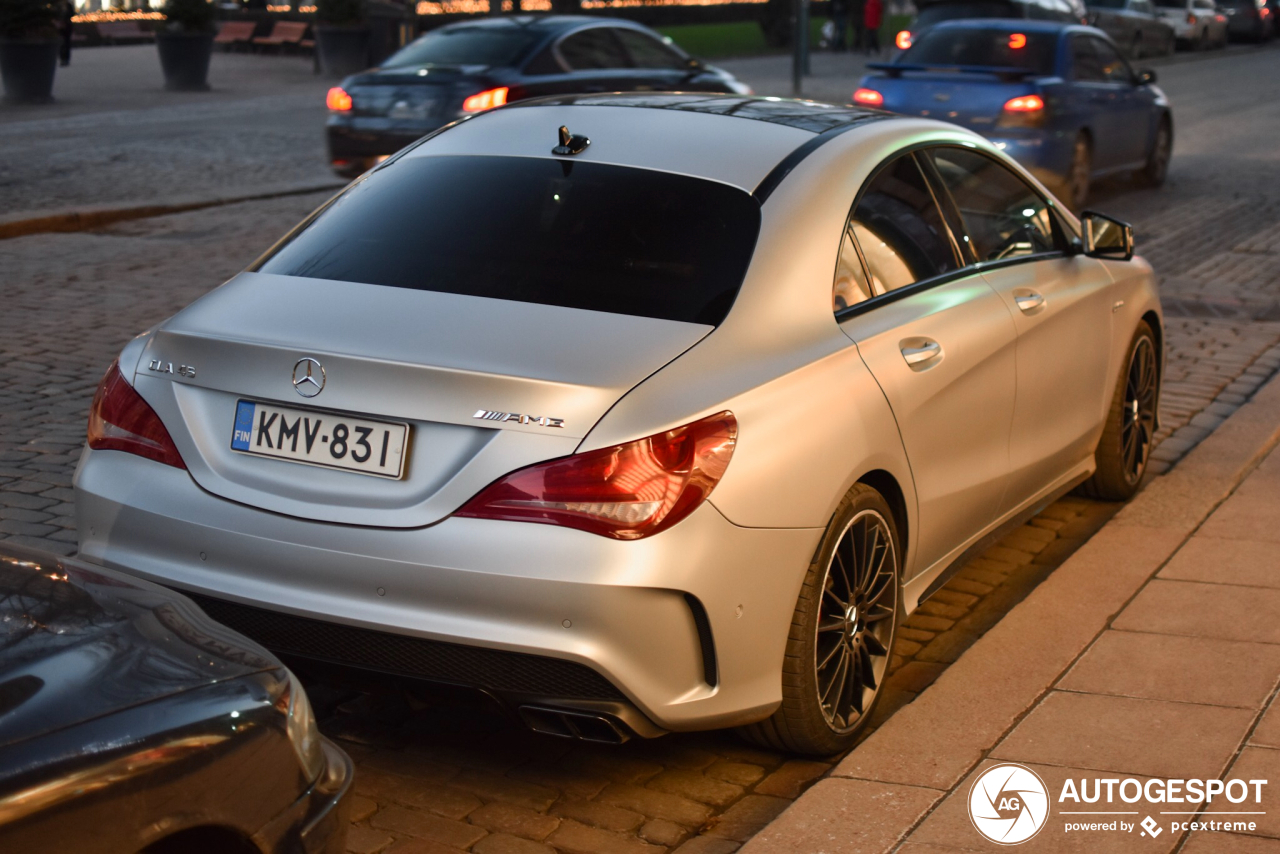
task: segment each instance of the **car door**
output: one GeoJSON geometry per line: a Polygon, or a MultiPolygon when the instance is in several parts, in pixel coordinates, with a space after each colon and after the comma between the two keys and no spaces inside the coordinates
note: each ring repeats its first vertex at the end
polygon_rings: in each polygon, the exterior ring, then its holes
{"type": "Polygon", "coordinates": [[[1152,126],[1150,107],[1154,97],[1148,88],[1139,84],[1136,74],[1112,43],[1096,36],[1089,36],[1109,92],[1106,104],[1110,126],[1114,129],[1107,143],[1115,148],[1118,165],[1140,164],[1146,158],[1152,126]]]}
{"type": "Polygon", "coordinates": [[[877,170],[861,191],[845,227],[833,302],[842,329],[856,344],[861,357],[882,388],[895,415],[914,478],[918,504],[915,567],[924,572],[992,524],[1002,500],[1008,474],[1009,434],[1014,411],[1016,330],[1007,308],[979,273],[966,266],[915,153],[900,154],[877,170]]]}
{"type": "Polygon", "coordinates": [[[927,152],[945,189],[944,200],[953,204],[983,276],[1007,307],[1017,331],[1017,365],[1016,398],[1010,440],[1010,477],[1001,512],[1017,508],[1079,469],[1094,451],[1105,410],[1104,391],[1110,362],[1112,279],[1100,261],[1068,253],[1067,237],[1045,197],[997,159],[971,149],[943,145],[927,152]]]}

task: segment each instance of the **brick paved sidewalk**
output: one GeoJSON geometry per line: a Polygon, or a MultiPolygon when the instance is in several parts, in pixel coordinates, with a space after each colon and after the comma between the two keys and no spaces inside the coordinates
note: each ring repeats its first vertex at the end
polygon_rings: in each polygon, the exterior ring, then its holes
{"type": "Polygon", "coordinates": [[[834,771],[742,849],[744,854],[803,851],[921,854],[995,850],[970,820],[970,789],[988,768],[1016,762],[1034,770],[1046,783],[1051,811],[1026,851],[1273,852],[1280,850],[1280,507],[1280,413],[1280,381],[1273,381],[1170,474],[1142,494],[941,677],[935,686],[844,759],[834,771]],[[1157,780],[1224,779],[1267,780],[1260,802],[1232,803],[1221,795],[1210,805],[1148,803],[1059,801],[1065,780],[1157,780]],[[1172,822],[1244,821],[1243,833],[1183,830],[1172,822]],[[1122,820],[1130,830],[1066,830],[1068,823],[1122,820]],[[1139,823],[1150,815],[1158,831],[1153,840],[1139,823]]]}

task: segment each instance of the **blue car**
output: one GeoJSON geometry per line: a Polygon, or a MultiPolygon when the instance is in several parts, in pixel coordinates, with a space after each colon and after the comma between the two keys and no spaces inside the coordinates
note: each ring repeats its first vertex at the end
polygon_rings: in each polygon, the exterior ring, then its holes
{"type": "Polygon", "coordinates": [[[1143,183],[1156,187],[1165,181],[1174,138],[1171,108],[1152,71],[1134,72],[1109,37],[1092,27],[1044,21],[987,19],[948,21],[931,28],[892,62],[868,65],[874,71],[863,78],[852,98],[855,104],[954,122],[981,133],[1026,167],[1078,211],[1085,204],[1092,180],[1119,172],[1134,172],[1143,183]]]}

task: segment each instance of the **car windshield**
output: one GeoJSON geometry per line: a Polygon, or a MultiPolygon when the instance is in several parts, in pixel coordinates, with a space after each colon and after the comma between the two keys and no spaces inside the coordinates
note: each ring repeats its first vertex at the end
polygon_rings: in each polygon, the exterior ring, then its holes
{"type": "Polygon", "coordinates": [[[1019,32],[1008,28],[945,27],[929,30],[895,61],[903,63],[915,63],[934,66],[988,66],[1027,69],[1038,75],[1048,75],[1053,73],[1057,36],[1055,32],[1019,32]]]}
{"type": "Polygon", "coordinates": [[[1127,0],[1089,0],[1088,5],[1089,8],[1123,9],[1126,5],[1127,0]]]}
{"type": "Polygon", "coordinates": [[[1186,0],[1156,0],[1156,5],[1163,8],[1180,9],[1185,9],[1187,6],[1186,0]]]}
{"type": "Polygon", "coordinates": [[[1018,18],[1022,17],[1012,3],[995,0],[969,0],[965,2],[944,2],[923,6],[919,11],[912,26],[917,30],[948,20],[980,18],[1018,18]]]}
{"type": "Polygon", "coordinates": [[[724,319],[743,280],[760,227],[760,206],[748,192],[724,184],[681,175],[622,166],[552,159],[481,156],[410,156],[355,183],[257,268],[259,272],[442,292],[715,325],[724,319]]]}
{"type": "Polygon", "coordinates": [[[514,65],[538,42],[542,40],[542,33],[528,30],[473,26],[440,29],[421,37],[387,59],[381,66],[387,68],[427,65],[481,65],[493,67],[514,65]]]}

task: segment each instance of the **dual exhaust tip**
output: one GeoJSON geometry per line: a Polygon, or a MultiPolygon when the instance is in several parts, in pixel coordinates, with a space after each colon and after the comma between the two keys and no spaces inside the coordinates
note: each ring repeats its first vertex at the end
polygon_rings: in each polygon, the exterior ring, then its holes
{"type": "Polygon", "coordinates": [[[596,743],[619,745],[629,740],[630,734],[627,728],[607,715],[525,705],[518,708],[518,716],[528,728],[538,733],[596,743]]]}

